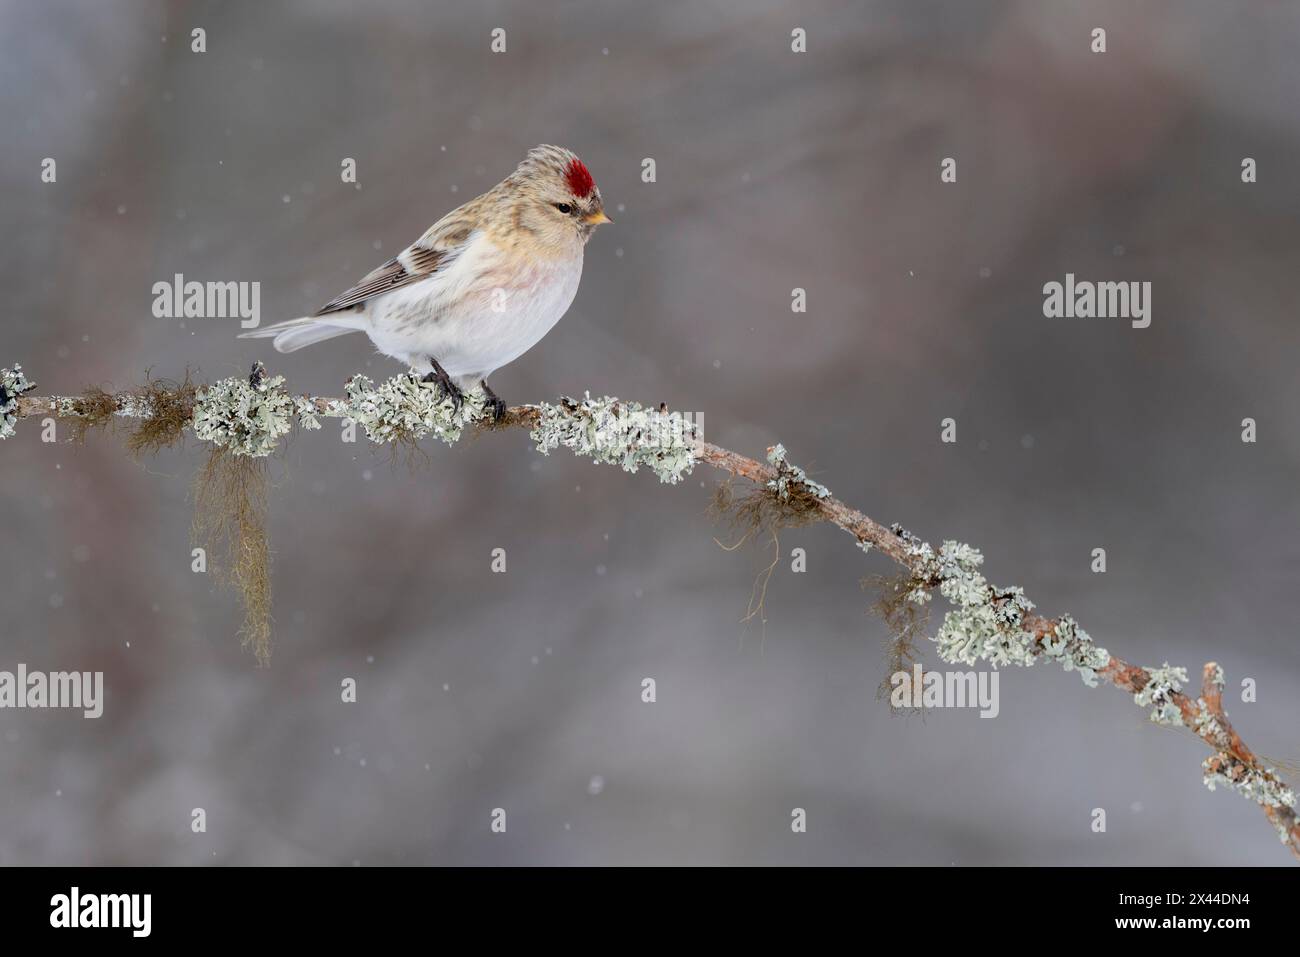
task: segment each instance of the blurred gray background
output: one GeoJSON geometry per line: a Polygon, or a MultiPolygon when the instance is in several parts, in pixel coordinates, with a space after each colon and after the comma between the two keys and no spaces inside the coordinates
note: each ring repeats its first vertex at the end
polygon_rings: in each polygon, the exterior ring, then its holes
{"type": "MultiPolygon", "coordinates": [[[[155,320],[151,284],[172,278],[261,281],[263,323],[309,312],[407,244],[444,212],[494,184],[537,142],[573,147],[590,165],[617,225],[597,231],[575,306],[543,343],[493,379],[507,401],[533,401],[590,390],[703,412],[706,437],[753,456],[778,439],[836,493],[880,520],[983,547],[992,581],[1023,585],[1046,613],[1072,612],[1102,645],[1138,664],[1225,665],[1231,714],[1250,746],[1278,760],[1300,761],[1297,317],[1300,7],[1268,2],[825,2],[560,3],[306,2],[250,4],[5,0],[0,6],[3,364],[20,361],[45,393],[134,385],[145,375],[224,378],[262,358],[296,390],[338,395],[348,374],[401,371],[354,336],[281,357],[264,341],[236,341],[237,320],[155,320]],[[1153,282],[1153,324],[1044,319],[1041,286],[1065,276],[1153,282]],[[342,157],[356,158],[361,189],[339,182],[342,157]],[[957,445],[939,443],[940,419],[957,419],[957,445]],[[1257,679],[1258,703],[1237,701],[1241,678],[1257,679]],[[1093,26],[1108,29],[1108,53],[1088,51],[1093,26]],[[1259,161],[1259,183],[1240,183],[1243,156],[1259,161]],[[1107,548],[1109,573],[1090,573],[1092,548],[1107,548]],[[958,183],[939,183],[944,156],[958,159],[958,183]],[[1258,444],[1239,441],[1244,416],[1259,421],[1258,444]],[[488,52],[494,27],[507,29],[508,53],[488,52]],[[792,28],[807,29],[808,53],[790,53],[792,28]],[[794,286],[807,289],[808,313],[790,313],[794,286]],[[193,27],[206,29],[208,53],[189,52],[193,27]],[[57,184],[39,181],[45,156],[57,158],[57,184]],[[658,182],[640,182],[642,158],[657,159],[658,182]]],[[[1289,859],[1257,806],[1199,782],[1205,748],[1188,733],[1154,728],[1124,695],[1046,666],[1003,672],[999,718],[954,711],[901,719],[875,698],[886,635],[859,580],[893,570],[829,526],[785,532],[763,626],[740,623],[765,549],[720,550],[705,511],[716,475],[704,469],[676,488],[558,454],[542,459],[518,431],[430,449],[430,465],[412,472],[336,431],[294,437],[275,464],[271,501],[276,645],[269,670],[239,648],[237,596],[189,569],[190,482],[205,453],[197,443],[135,463],[112,435],[48,446],[30,420],[1,448],[0,668],[104,670],[107,710],[98,722],[59,712],[0,711],[0,864],[274,864],[1285,864],[1289,859]],[[508,809],[508,833],[489,833],[492,808],[508,809]],[[808,809],[808,834],[790,833],[794,806],[808,809]],[[342,678],[357,678],[359,702],[340,703],[342,678]],[[807,549],[808,573],[790,572],[791,548],[807,549]],[[1094,807],[1108,810],[1107,834],[1088,829],[1094,807]],[[489,573],[495,547],[507,549],[508,573],[489,573]],[[639,700],[645,676],[658,680],[658,703],[639,700]],[[190,833],[193,807],[207,810],[208,832],[190,833]]]]}

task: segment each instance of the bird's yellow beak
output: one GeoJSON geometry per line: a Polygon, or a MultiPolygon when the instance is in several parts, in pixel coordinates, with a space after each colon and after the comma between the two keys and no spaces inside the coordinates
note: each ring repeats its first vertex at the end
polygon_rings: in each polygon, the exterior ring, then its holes
{"type": "Polygon", "coordinates": [[[587,215],[582,218],[582,222],[587,225],[612,224],[613,220],[610,220],[602,209],[587,215]]]}

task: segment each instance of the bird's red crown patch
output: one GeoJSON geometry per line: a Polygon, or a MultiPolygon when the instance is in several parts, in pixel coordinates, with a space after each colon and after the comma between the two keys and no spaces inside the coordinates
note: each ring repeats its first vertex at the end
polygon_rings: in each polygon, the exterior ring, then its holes
{"type": "Polygon", "coordinates": [[[594,178],[581,160],[575,158],[569,162],[565,175],[566,183],[574,195],[579,198],[584,198],[590,195],[595,187],[594,178]]]}

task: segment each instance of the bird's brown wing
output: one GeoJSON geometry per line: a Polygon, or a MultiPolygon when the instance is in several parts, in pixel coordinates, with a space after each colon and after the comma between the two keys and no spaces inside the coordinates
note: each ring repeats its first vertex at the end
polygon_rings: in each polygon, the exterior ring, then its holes
{"type": "Polygon", "coordinates": [[[314,315],[319,316],[350,310],[377,296],[425,279],[449,266],[461,252],[473,242],[476,234],[475,226],[482,218],[481,210],[488,193],[448,213],[432,226],[414,243],[397,256],[370,272],[358,283],[330,301],[314,315]]]}
{"type": "Polygon", "coordinates": [[[358,283],[330,301],[317,312],[315,316],[350,310],[374,297],[427,278],[446,265],[454,255],[455,248],[432,248],[416,244],[369,273],[358,283]]]}

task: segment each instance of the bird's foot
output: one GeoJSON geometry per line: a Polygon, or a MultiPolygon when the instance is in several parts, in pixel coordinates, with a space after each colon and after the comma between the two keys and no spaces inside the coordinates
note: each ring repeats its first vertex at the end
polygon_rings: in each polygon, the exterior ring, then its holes
{"type": "Polygon", "coordinates": [[[504,418],[507,410],[507,406],[505,402],[497,396],[484,379],[480,384],[487,398],[487,402],[485,407],[491,414],[492,423],[496,425],[504,418]]]}
{"type": "Polygon", "coordinates": [[[436,383],[444,396],[451,399],[454,408],[458,413],[464,402],[464,394],[434,357],[428,357],[434,369],[423,377],[422,381],[436,383]]]}

